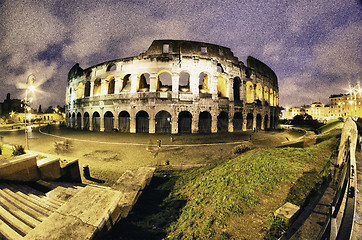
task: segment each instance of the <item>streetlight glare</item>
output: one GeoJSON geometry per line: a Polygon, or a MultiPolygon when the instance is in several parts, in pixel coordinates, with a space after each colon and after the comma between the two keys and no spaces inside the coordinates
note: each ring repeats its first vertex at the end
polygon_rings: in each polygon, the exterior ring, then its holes
{"type": "Polygon", "coordinates": [[[29,87],[29,91],[34,92],[36,89],[34,85],[32,85],[29,87]]]}

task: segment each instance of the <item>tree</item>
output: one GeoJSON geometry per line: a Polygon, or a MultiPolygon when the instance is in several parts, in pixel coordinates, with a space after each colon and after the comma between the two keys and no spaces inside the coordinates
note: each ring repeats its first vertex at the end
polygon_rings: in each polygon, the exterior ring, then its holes
{"type": "Polygon", "coordinates": [[[39,106],[38,110],[38,114],[42,113],[42,109],[40,104],[39,106]]]}

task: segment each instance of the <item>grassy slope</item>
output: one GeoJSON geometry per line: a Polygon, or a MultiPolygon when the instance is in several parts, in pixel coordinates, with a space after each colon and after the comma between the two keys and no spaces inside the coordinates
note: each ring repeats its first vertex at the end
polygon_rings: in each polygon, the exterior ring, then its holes
{"type": "MultiPolygon", "coordinates": [[[[305,181],[297,181],[304,178],[303,172],[313,172],[318,173],[322,172],[328,162],[330,162],[337,139],[333,138],[310,148],[285,148],[261,150],[255,150],[213,166],[184,172],[176,182],[173,190],[166,201],[174,201],[187,200],[186,204],[181,210],[180,216],[168,227],[168,239],[215,239],[240,238],[241,236],[234,236],[232,222],[239,223],[238,218],[243,218],[244,213],[254,208],[258,208],[263,199],[280,190],[280,186],[286,183],[289,189],[294,183],[295,189],[303,189],[303,191],[291,191],[288,197],[291,201],[300,205],[304,203],[306,197],[314,186],[310,184],[319,182],[318,174],[312,175],[318,178],[305,181]]],[[[261,220],[267,229],[267,216],[263,216],[261,220]]]]}

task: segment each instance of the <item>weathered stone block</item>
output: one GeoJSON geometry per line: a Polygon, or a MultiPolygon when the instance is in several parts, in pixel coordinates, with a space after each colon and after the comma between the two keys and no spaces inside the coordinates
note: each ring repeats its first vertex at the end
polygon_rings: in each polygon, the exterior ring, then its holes
{"type": "Polygon", "coordinates": [[[39,174],[37,166],[37,162],[36,160],[37,154],[25,154],[14,157],[0,161],[0,179],[4,180],[23,181],[34,181],[39,180],[39,174]]]}
{"type": "Polygon", "coordinates": [[[294,219],[294,216],[295,218],[297,212],[299,211],[300,207],[297,206],[289,202],[285,203],[285,204],[275,211],[274,216],[283,219],[288,226],[294,219]]]}
{"type": "Polygon", "coordinates": [[[52,157],[48,157],[37,161],[37,165],[39,169],[40,174],[40,178],[43,180],[55,180],[60,178],[61,176],[61,170],[60,165],[59,158],[52,157]]]}

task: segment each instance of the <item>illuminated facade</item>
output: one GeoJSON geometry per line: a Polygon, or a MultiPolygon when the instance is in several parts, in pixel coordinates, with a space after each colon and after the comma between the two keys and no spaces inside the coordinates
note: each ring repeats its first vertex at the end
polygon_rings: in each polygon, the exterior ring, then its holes
{"type": "Polygon", "coordinates": [[[279,99],[278,83],[276,75],[267,65],[252,57],[248,57],[246,66],[235,57],[229,48],[206,43],[180,40],[155,40],[147,50],[138,56],[109,61],[84,69],[77,64],[69,71],[66,94],[66,123],[69,127],[94,131],[107,131],[159,133],[208,133],[242,131],[250,129],[260,129],[275,128],[278,121],[279,111],[278,107],[279,99]]]}
{"type": "Polygon", "coordinates": [[[332,94],[329,98],[330,106],[330,114],[331,118],[336,119],[341,118],[352,117],[356,119],[362,117],[362,108],[361,104],[362,100],[362,91],[359,83],[354,86],[349,88],[351,89],[345,94],[333,95],[332,94]]]}
{"type": "Polygon", "coordinates": [[[282,119],[292,119],[297,115],[302,115],[306,114],[311,115],[313,119],[318,120],[325,120],[329,119],[330,115],[330,107],[319,102],[315,102],[310,105],[305,105],[301,107],[299,107],[287,108],[282,111],[282,119]]]}

